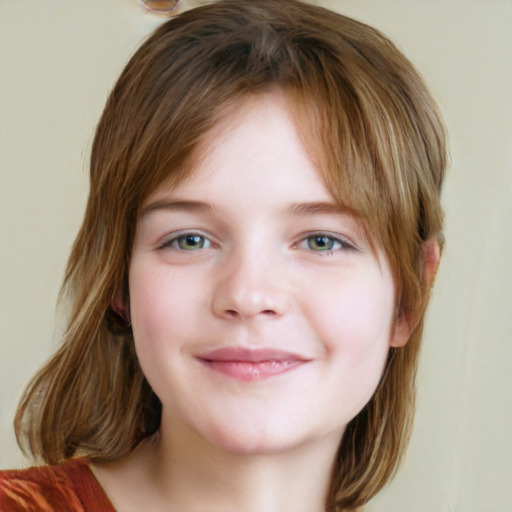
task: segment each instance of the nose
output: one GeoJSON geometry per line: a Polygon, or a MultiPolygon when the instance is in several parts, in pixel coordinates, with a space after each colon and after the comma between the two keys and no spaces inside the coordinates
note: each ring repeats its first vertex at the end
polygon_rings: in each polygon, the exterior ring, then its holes
{"type": "Polygon", "coordinates": [[[285,314],[289,310],[291,299],[286,283],[285,272],[280,271],[276,260],[259,253],[257,257],[241,254],[237,254],[226,260],[217,277],[216,285],[212,299],[212,308],[215,315],[223,318],[245,320],[256,318],[276,318],[285,314]]]}

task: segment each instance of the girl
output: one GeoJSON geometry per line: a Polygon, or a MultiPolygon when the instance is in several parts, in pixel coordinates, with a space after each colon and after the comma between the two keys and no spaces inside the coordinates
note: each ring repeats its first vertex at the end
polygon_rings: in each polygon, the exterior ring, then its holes
{"type": "Polygon", "coordinates": [[[70,256],[64,287],[72,306],[61,349],[35,377],[23,397],[15,421],[19,443],[48,466],[2,473],[0,488],[1,510],[235,511],[351,511],[367,502],[392,476],[407,444],[413,414],[415,373],[424,314],[442,246],[442,214],[439,199],[446,159],[444,133],[436,106],[412,65],[386,38],[372,28],[329,11],[292,0],[225,0],[184,13],[159,27],[128,63],[110,96],[97,129],[92,151],[90,193],[84,221],[70,256]]]}

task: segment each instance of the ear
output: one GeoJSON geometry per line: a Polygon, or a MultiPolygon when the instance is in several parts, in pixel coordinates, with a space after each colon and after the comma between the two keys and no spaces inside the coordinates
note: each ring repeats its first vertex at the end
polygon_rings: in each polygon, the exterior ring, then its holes
{"type": "MultiPolygon", "coordinates": [[[[432,238],[423,243],[422,252],[423,276],[424,281],[427,291],[431,288],[439,265],[441,254],[439,244],[436,239],[432,238]]],[[[411,334],[416,327],[419,321],[413,314],[407,314],[407,312],[399,312],[395,320],[390,340],[390,346],[396,348],[404,346],[410,338],[411,334]]]]}
{"type": "Polygon", "coordinates": [[[111,306],[113,310],[122,320],[126,322],[126,324],[130,324],[131,320],[129,304],[129,301],[125,294],[121,291],[118,291],[115,295],[112,301],[111,306]]]}

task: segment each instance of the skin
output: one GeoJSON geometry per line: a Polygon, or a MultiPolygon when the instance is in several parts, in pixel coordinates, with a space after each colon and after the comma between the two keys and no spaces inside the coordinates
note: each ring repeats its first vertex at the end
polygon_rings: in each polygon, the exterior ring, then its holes
{"type": "Polygon", "coordinates": [[[129,305],[119,303],[114,306],[131,319],[136,348],[143,372],[164,406],[160,433],[144,443],[127,460],[93,469],[118,510],[243,511],[322,510],[334,458],[346,425],[367,404],[381,377],[389,347],[406,344],[411,329],[405,319],[395,319],[395,285],[389,265],[379,248],[373,252],[355,217],[335,204],[321,174],[303,144],[285,97],[276,92],[248,99],[206,138],[204,145],[208,149],[191,176],[173,189],[164,185],[148,198],[138,221],[129,272],[129,305]],[[203,359],[205,353],[228,347],[292,354],[292,369],[275,375],[245,379],[218,371],[203,359]]]}

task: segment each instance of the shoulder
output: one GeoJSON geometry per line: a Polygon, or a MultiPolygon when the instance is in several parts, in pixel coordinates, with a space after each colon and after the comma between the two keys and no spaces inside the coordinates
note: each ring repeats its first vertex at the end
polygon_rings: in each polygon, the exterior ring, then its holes
{"type": "Polygon", "coordinates": [[[77,458],[58,465],[50,466],[33,467],[28,469],[0,471],[0,512],[57,511],[83,512],[90,510],[105,512],[114,512],[114,509],[90,470],[89,461],[83,458],[77,458]]]}

